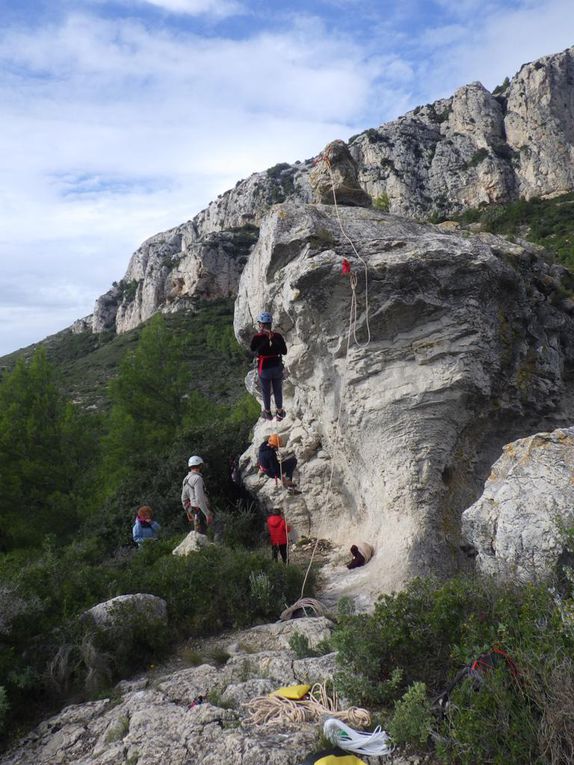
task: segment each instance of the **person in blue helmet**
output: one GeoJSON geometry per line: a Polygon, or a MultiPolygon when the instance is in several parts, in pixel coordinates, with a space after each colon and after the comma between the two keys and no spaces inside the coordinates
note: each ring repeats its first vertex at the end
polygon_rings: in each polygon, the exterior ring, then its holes
{"type": "Polygon", "coordinates": [[[261,312],[258,317],[258,331],[252,339],[250,347],[251,351],[257,354],[258,360],[258,372],[263,400],[262,418],[266,420],[273,420],[271,409],[271,393],[273,393],[276,409],[276,418],[278,422],[284,419],[282,384],[283,376],[283,357],[287,352],[285,341],[282,335],[272,330],[272,315],[268,312],[261,312]]]}

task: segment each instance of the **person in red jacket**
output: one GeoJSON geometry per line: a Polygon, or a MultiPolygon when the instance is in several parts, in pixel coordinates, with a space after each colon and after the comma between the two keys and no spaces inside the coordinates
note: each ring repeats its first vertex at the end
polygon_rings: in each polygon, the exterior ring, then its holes
{"type": "Polygon", "coordinates": [[[272,547],[272,556],[273,560],[278,560],[279,553],[285,565],[287,562],[287,553],[288,533],[292,528],[286,524],[283,511],[279,509],[273,509],[267,519],[267,524],[272,547]]]}

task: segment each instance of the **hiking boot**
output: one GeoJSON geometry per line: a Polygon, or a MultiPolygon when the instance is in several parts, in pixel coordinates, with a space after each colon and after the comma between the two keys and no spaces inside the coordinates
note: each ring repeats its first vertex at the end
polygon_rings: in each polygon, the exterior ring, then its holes
{"type": "Polygon", "coordinates": [[[286,488],[289,493],[294,494],[301,494],[301,491],[298,489],[296,484],[289,478],[283,476],[283,487],[286,488]]]}
{"type": "Polygon", "coordinates": [[[273,416],[270,410],[262,410],[261,414],[261,418],[268,421],[272,421],[273,420],[273,416]]]}
{"type": "Polygon", "coordinates": [[[286,414],[285,410],[283,409],[278,409],[276,412],[276,421],[280,422],[281,421],[285,418],[286,414]]]}

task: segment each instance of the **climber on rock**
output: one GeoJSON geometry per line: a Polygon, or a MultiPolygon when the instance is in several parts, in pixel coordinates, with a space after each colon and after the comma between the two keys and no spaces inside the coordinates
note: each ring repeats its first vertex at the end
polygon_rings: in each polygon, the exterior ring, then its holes
{"type": "Polygon", "coordinates": [[[186,512],[189,522],[194,524],[194,529],[197,533],[205,535],[207,532],[207,526],[213,522],[213,515],[210,509],[205,490],[204,480],[201,474],[203,467],[205,463],[201,457],[195,455],[189,458],[188,463],[189,471],[183,481],[181,497],[182,506],[186,512]]]}
{"type": "Polygon", "coordinates": [[[281,478],[283,486],[288,489],[291,493],[300,493],[292,479],[297,463],[296,457],[292,456],[282,460],[278,450],[283,445],[281,437],[275,433],[269,436],[259,447],[258,454],[259,470],[270,478],[278,479],[281,478]]]}
{"type": "Polygon", "coordinates": [[[271,409],[271,390],[275,401],[277,422],[283,420],[285,416],[283,405],[282,383],[283,377],[283,363],[282,356],[288,352],[283,336],[271,330],[272,322],[272,315],[268,312],[262,312],[258,317],[258,331],[252,339],[250,347],[251,351],[257,354],[258,360],[258,373],[261,387],[263,402],[262,418],[266,420],[273,420],[271,409]]]}

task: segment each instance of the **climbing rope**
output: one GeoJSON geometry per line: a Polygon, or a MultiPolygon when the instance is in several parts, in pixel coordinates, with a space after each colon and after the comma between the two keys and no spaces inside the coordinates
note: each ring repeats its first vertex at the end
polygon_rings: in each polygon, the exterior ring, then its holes
{"type": "MultiPolygon", "coordinates": [[[[357,347],[364,349],[371,343],[371,335],[369,319],[368,268],[366,260],[360,255],[352,239],[345,229],[340,215],[335,186],[335,181],[330,160],[327,153],[329,145],[321,157],[328,170],[331,182],[334,206],[339,227],[344,238],[349,242],[354,253],[363,265],[365,280],[365,323],[367,331],[367,339],[365,343],[361,343],[357,337],[357,298],[356,291],[358,279],[355,273],[351,271],[346,260],[344,262],[344,272],[350,275],[351,299],[346,348],[344,360],[344,369],[342,378],[345,384],[346,374],[348,366],[348,357],[352,336],[357,347]]],[[[340,423],[345,385],[343,383],[339,397],[339,405],[336,420],[335,432],[333,444],[336,450],[340,436],[340,423]]],[[[314,545],[301,589],[301,598],[304,598],[304,591],[320,539],[317,538],[314,545]]],[[[327,503],[331,497],[335,463],[334,454],[331,463],[330,473],[327,494],[327,503]]]]}
{"type": "Polygon", "coordinates": [[[347,725],[342,720],[331,717],[324,722],[323,731],[325,736],[335,745],[342,749],[367,756],[381,756],[391,754],[393,750],[389,735],[378,725],[372,733],[357,731],[347,725]]]}
{"type": "MultiPolygon", "coordinates": [[[[343,381],[339,396],[339,405],[337,413],[333,443],[336,450],[340,436],[340,421],[344,397],[345,379],[348,366],[348,357],[351,344],[351,335],[359,347],[365,347],[370,343],[371,337],[368,321],[368,302],[367,306],[367,319],[368,339],[366,345],[361,346],[358,342],[356,336],[357,307],[356,294],[357,279],[355,274],[350,272],[350,281],[352,293],[348,325],[347,340],[344,360],[343,381]]],[[[305,587],[320,539],[317,538],[311,554],[301,590],[301,598],[303,598],[305,587]]],[[[343,234],[351,241],[355,253],[356,248],[344,230],[339,217],[333,178],[329,160],[325,158],[330,171],[333,188],[333,193],[337,214],[343,234]]],[[[335,464],[334,453],[331,462],[329,480],[327,492],[327,504],[331,496],[335,464]]],[[[365,260],[357,253],[365,268],[365,286],[366,297],[368,300],[368,290],[367,267],[365,260]]]]}
{"type": "Polygon", "coordinates": [[[353,326],[353,335],[356,345],[360,348],[365,348],[369,345],[371,338],[369,319],[368,275],[368,267],[366,261],[359,253],[353,241],[346,231],[343,224],[340,214],[336,194],[335,181],[330,160],[325,152],[322,157],[328,170],[331,182],[335,211],[340,230],[344,238],[349,242],[356,257],[362,262],[364,271],[365,281],[365,323],[367,331],[367,339],[365,343],[360,343],[356,336],[357,314],[357,300],[356,296],[357,278],[353,272],[350,272],[350,282],[352,293],[351,303],[352,309],[351,314],[353,326]]]}
{"type": "Polygon", "coordinates": [[[339,700],[335,690],[330,697],[325,683],[316,683],[305,698],[299,700],[289,699],[279,696],[264,696],[256,697],[244,704],[248,711],[248,716],[244,722],[248,725],[255,725],[265,727],[279,727],[292,723],[298,724],[319,719],[325,715],[345,721],[354,727],[368,727],[371,723],[370,713],[365,709],[353,707],[343,710],[339,709],[339,700]]]}
{"type": "Polygon", "coordinates": [[[317,616],[325,616],[327,612],[325,608],[318,600],[311,598],[301,598],[294,604],[283,611],[279,616],[280,621],[286,621],[292,618],[293,614],[302,609],[306,615],[306,608],[313,612],[317,616]]]}

